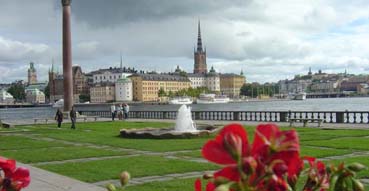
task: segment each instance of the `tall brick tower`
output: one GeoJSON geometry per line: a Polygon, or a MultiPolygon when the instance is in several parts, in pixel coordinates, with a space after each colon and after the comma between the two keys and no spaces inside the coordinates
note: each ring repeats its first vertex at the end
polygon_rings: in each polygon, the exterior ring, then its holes
{"type": "Polygon", "coordinates": [[[28,70],[28,83],[29,85],[37,83],[37,75],[36,70],[34,66],[34,63],[32,62],[30,62],[30,68],[28,70]]]}
{"type": "Polygon", "coordinates": [[[198,33],[197,44],[197,48],[194,52],[194,73],[198,73],[205,74],[207,73],[206,54],[206,50],[207,49],[203,50],[202,45],[201,33],[200,24],[200,20],[198,23],[198,33]]]}

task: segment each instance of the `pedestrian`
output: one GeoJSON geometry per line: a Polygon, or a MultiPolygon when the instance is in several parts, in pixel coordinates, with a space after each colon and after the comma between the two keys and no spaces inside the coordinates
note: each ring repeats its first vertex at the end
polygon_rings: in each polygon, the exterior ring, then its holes
{"type": "Polygon", "coordinates": [[[112,104],[110,108],[112,117],[112,121],[114,121],[116,113],[116,108],[114,104],[112,104]]]}
{"type": "Polygon", "coordinates": [[[127,104],[125,104],[123,109],[124,111],[124,119],[128,119],[129,111],[129,105],[127,104]]]}
{"type": "Polygon", "coordinates": [[[56,122],[57,120],[58,128],[61,128],[61,124],[63,120],[63,114],[60,109],[61,108],[59,108],[56,113],[55,118],[56,122]]]}
{"type": "Polygon", "coordinates": [[[77,128],[75,126],[76,121],[77,113],[74,106],[72,106],[72,108],[70,112],[70,116],[71,122],[72,123],[71,128],[73,129],[77,128]]]}
{"type": "Polygon", "coordinates": [[[119,104],[118,111],[118,116],[119,120],[122,120],[123,118],[123,109],[122,104],[119,104]]]}

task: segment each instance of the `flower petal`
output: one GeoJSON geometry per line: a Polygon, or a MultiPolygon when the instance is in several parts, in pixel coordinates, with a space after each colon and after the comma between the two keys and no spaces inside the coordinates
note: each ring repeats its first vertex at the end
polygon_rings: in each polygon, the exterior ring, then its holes
{"type": "Polygon", "coordinates": [[[201,179],[200,181],[200,179],[196,179],[195,184],[194,182],[195,190],[196,191],[202,191],[201,179]]]}
{"type": "Polygon", "coordinates": [[[240,149],[242,153],[240,154],[243,156],[248,156],[250,150],[247,137],[247,134],[242,125],[238,124],[231,124],[224,127],[214,140],[211,140],[207,142],[204,146],[202,150],[203,157],[208,160],[215,163],[227,165],[228,164],[235,164],[236,162],[232,155],[232,151],[231,151],[226,147],[227,143],[225,139],[228,137],[230,137],[234,136],[240,139],[242,148],[240,149]]]}
{"type": "Polygon", "coordinates": [[[233,166],[228,166],[214,173],[214,176],[215,178],[222,177],[232,181],[239,181],[241,177],[238,170],[236,165],[231,165],[233,166]]]}
{"type": "Polygon", "coordinates": [[[27,187],[29,185],[30,181],[30,174],[28,169],[21,167],[19,167],[19,169],[18,167],[14,173],[11,178],[13,180],[11,181],[16,181],[21,188],[27,187]]]}

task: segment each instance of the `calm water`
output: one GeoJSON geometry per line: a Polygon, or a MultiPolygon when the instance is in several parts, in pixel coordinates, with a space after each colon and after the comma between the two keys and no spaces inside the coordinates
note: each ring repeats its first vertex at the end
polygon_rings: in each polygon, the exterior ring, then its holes
{"type": "MultiPolygon", "coordinates": [[[[347,110],[352,111],[369,111],[369,97],[364,98],[336,98],[314,99],[309,99],[302,101],[293,100],[285,101],[274,101],[252,102],[233,103],[225,104],[195,104],[191,105],[193,111],[266,111],[289,111],[287,110],[296,111],[343,111],[347,110]]],[[[20,119],[45,118],[45,117],[52,118],[56,112],[55,108],[47,107],[39,107],[37,108],[22,108],[0,109],[0,119],[7,119],[11,120],[20,119]]],[[[129,110],[134,111],[176,111],[181,105],[131,105],[129,110]]],[[[77,110],[92,111],[110,111],[110,105],[84,105],[77,107],[77,110]]]]}

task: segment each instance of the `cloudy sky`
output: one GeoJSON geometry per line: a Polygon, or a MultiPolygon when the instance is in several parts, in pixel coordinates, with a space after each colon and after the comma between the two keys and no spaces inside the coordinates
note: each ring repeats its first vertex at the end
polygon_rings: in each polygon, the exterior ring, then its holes
{"type": "MultiPolygon", "coordinates": [[[[238,73],[243,69],[248,81],[264,82],[290,78],[297,74],[306,74],[310,66],[314,72],[321,69],[325,72],[344,72],[345,68],[350,73],[369,73],[369,0],[244,0],[180,0],[72,0],[72,20],[73,64],[82,66],[83,71],[87,72],[110,66],[119,66],[121,51],[125,66],[139,69],[166,72],[173,71],[177,65],[190,73],[193,69],[193,49],[196,42],[198,18],[201,20],[203,42],[207,48],[208,65],[223,73],[230,72],[238,73]]],[[[45,80],[53,59],[61,71],[61,28],[62,17],[60,0],[0,0],[0,83],[9,82],[19,79],[26,79],[27,69],[30,60],[35,63],[39,79],[45,80]]]]}

